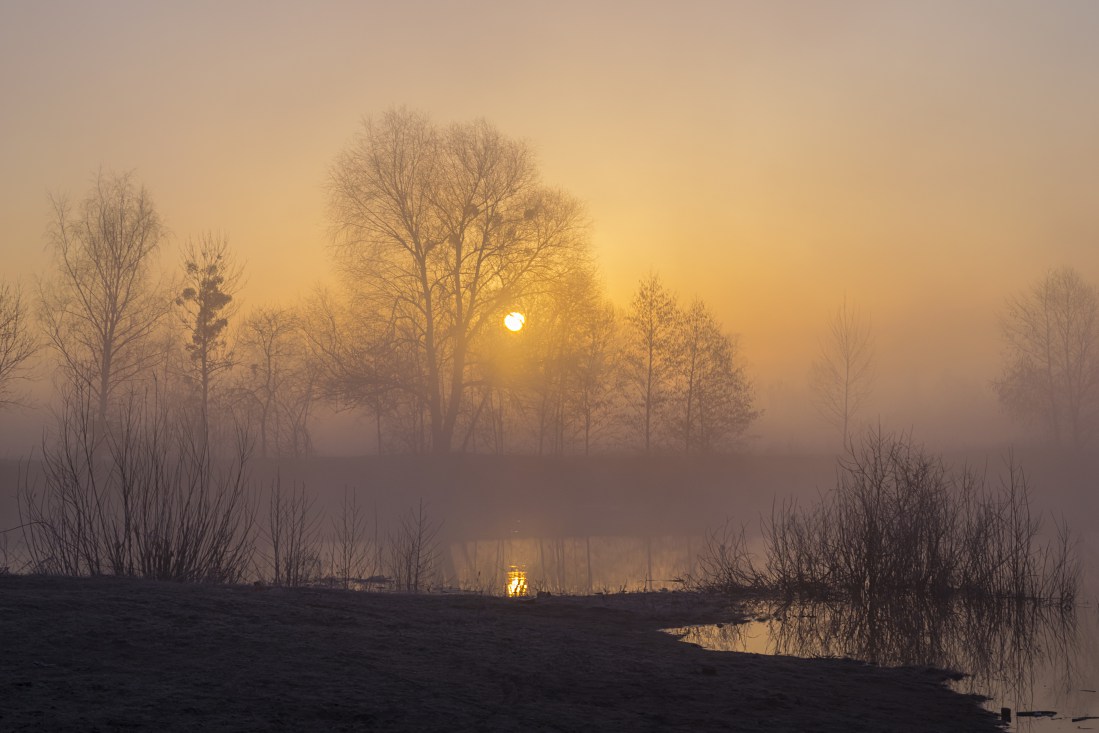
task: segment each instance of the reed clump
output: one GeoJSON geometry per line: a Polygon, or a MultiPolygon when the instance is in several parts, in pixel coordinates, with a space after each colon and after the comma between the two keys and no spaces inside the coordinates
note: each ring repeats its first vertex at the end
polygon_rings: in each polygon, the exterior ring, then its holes
{"type": "Polygon", "coordinates": [[[700,559],[701,574],[692,585],[709,590],[761,590],[798,598],[840,596],[861,600],[909,595],[936,598],[1006,599],[1070,605],[1075,601],[1081,567],[1066,523],[1056,523],[1052,535],[1043,534],[1042,519],[1032,511],[1029,485],[1022,469],[1009,457],[1005,472],[995,484],[971,470],[950,471],[941,458],[928,454],[906,434],[894,435],[870,431],[838,465],[836,486],[814,506],[804,507],[793,501],[777,504],[763,521],[763,558],[747,551],[743,535],[729,539],[729,533],[712,536],[700,559]]]}

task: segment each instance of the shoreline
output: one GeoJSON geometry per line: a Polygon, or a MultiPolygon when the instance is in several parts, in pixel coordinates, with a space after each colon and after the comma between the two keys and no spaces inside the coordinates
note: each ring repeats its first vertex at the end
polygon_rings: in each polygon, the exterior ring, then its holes
{"type": "Polygon", "coordinates": [[[740,616],[734,601],[685,593],[622,594],[511,599],[467,594],[411,595],[306,588],[296,589],[187,585],[111,577],[82,579],[0,575],[0,730],[135,730],[564,730],[955,731],[998,731],[997,717],[980,707],[977,698],[953,692],[943,684],[952,673],[933,669],[877,667],[853,660],[797,658],[708,651],[678,640],[659,629],[708,622],[735,622],[740,616]]]}

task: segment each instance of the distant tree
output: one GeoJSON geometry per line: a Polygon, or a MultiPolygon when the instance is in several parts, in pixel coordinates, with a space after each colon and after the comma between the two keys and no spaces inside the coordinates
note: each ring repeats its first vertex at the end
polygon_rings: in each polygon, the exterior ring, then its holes
{"type": "Polygon", "coordinates": [[[75,207],[62,197],[53,197],[54,220],[50,231],[57,268],[55,279],[39,284],[40,313],[50,345],[60,358],[62,372],[76,390],[94,404],[97,425],[105,425],[111,400],[120,387],[141,377],[161,355],[152,345],[151,337],[170,308],[171,300],[153,278],[150,268],[164,235],[160,219],[146,190],[135,185],[129,175],[106,176],[100,172],[87,196],[75,207]]]}
{"type": "Polygon", "coordinates": [[[640,427],[645,452],[651,452],[663,408],[670,396],[670,382],[676,370],[679,355],[675,346],[681,315],[674,295],[665,289],[658,275],[651,274],[640,283],[626,316],[629,328],[625,350],[625,377],[628,387],[633,394],[633,404],[641,420],[640,427]]]}
{"type": "Polygon", "coordinates": [[[840,308],[829,322],[827,335],[821,340],[819,356],[812,362],[809,380],[813,395],[813,404],[824,419],[840,429],[843,446],[848,450],[851,446],[852,422],[871,396],[875,379],[873,337],[870,320],[859,311],[849,307],[845,298],[840,308]]]}
{"type": "Polygon", "coordinates": [[[759,414],[753,407],[754,398],[751,385],[737,359],[737,348],[735,340],[722,332],[720,326],[703,301],[697,299],[680,319],[677,346],[679,354],[676,402],[678,406],[676,426],[683,440],[683,453],[710,452],[742,434],[759,414]]]}
{"type": "Polygon", "coordinates": [[[26,368],[27,362],[36,352],[39,346],[38,341],[29,329],[27,308],[20,289],[6,284],[0,284],[0,407],[17,404],[20,398],[12,392],[13,383],[21,379],[29,378],[26,368]]]}
{"type": "Polygon", "coordinates": [[[1005,352],[1002,376],[993,383],[1002,404],[1016,417],[1041,426],[1055,443],[1081,448],[1093,441],[1099,429],[1099,297],[1095,287],[1085,282],[1075,269],[1067,267],[1052,271],[1029,290],[1009,298],[1002,324],[1005,352]]]}
{"type": "Polygon", "coordinates": [[[209,436],[209,410],[212,386],[216,377],[233,366],[233,353],[226,338],[229,319],[235,310],[233,300],[241,275],[241,269],[231,258],[226,239],[205,233],[198,241],[189,242],[183,252],[183,286],[175,302],[180,311],[187,338],[185,348],[189,356],[191,378],[197,386],[203,434],[209,436]]]}
{"type": "Polygon", "coordinates": [[[620,337],[619,318],[612,303],[604,302],[596,308],[593,316],[583,326],[580,334],[578,359],[576,367],[576,382],[573,398],[578,416],[584,454],[589,456],[594,441],[610,427],[619,400],[616,385],[620,356],[620,337]]]}
{"type": "Polygon", "coordinates": [[[286,308],[259,308],[249,314],[242,324],[239,336],[239,362],[243,369],[234,392],[249,424],[257,427],[261,455],[307,455],[313,450],[308,424],[316,395],[316,374],[298,316],[286,308]]]}
{"type": "Polygon", "coordinates": [[[329,190],[336,256],[352,298],[379,323],[392,324],[375,332],[391,335],[403,365],[392,386],[406,395],[411,406],[425,410],[431,451],[447,454],[456,448],[460,417],[469,414],[469,390],[481,378],[470,369],[485,329],[499,327],[498,317],[518,301],[571,268],[586,246],[586,223],[580,206],[569,196],[540,185],[534,157],[526,144],[508,138],[484,121],[438,127],[421,114],[397,109],[368,122],[332,167],[329,190]]]}
{"type": "Polygon", "coordinates": [[[308,301],[303,313],[303,333],[309,345],[316,374],[317,395],[342,409],[364,409],[374,418],[376,453],[383,453],[386,445],[385,426],[402,407],[398,384],[419,372],[414,368],[402,372],[402,361],[412,350],[402,345],[392,321],[376,319],[377,313],[351,300],[341,300],[326,290],[319,290],[308,301]]]}
{"type": "Polygon", "coordinates": [[[521,351],[529,358],[523,368],[530,406],[530,413],[534,419],[538,453],[563,454],[579,432],[581,417],[580,390],[586,387],[582,383],[584,365],[585,353],[594,323],[607,315],[603,306],[601,289],[593,270],[578,268],[558,279],[551,287],[525,305],[530,323],[521,351]]]}

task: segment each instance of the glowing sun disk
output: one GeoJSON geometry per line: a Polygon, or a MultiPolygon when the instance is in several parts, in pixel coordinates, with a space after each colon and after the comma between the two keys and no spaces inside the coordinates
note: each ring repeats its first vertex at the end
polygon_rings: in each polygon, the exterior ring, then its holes
{"type": "Polygon", "coordinates": [[[511,312],[505,316],[504,321],[506,328],[513,332],[517,332],[523,328],[525,324],[525,319],[524,315],[518,312],[511,312]]]}

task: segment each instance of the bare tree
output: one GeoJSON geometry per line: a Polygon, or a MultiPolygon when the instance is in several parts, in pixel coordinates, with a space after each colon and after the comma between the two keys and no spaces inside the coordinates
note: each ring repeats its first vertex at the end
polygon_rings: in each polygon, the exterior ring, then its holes
{"type": "Polygon", "coordinates": [[[438,535],[442,523],[430,520],[425,502],[421,499],[415,508],[409,510],[399,519],[395,531],[390,535],[389,546],[389,573],[397,589],[415,593],[428,589],[435,576],[438,548],[438,535]]]}
{"type": "Polygon", "coordinates": [[[297,314],[286,308],[259,308],[250,313],[242,324],[237,345],[237,360],[243,368],[233,394],[236,405],[250,424],[258,427],[258,436],[261,455],[308,455],[312,450],[309,422],[316,395],[313,362],[297,314]]]}
{"type": "Polygon", "coordinates": [[[676,395],[677,413],[676,426],[683,440],[684,453],[689,455],[693,451],[710,452],[740,436],[760,413],[753,406],[754,399],[751,385],[737,359],[737,342],[724,332],[702,300],[696,300],[681,318],[677,344],[679,358],[676,395]]]}
{"type": "Polygon", "coordinates": [[[54,219],[51,234],[57,267],[55,280],[39,284],[40,312],[50,344],[60,358],[62,371],[76,388],[91,395],[96,406],[96,425],[105,425],[110,403],[120,386],[138,379],[160,355],[151,346],[151,337],[172,303],[153,279],[150,268],[164,234],[160,219],[146,190],[135,186],[129,175],[106,176],[100,172],[86,198],[74,207],[65,198],[53,198],[54,219]]]}
{"type": "Polygon", "coordinates": [[[475,379],[469,366],[480,338],[515,302],[571,268],[586,245],[586,224],[579,205],[571,197],[540,185],[533,156],[526,144],[510,139],[484,121],[439,128],[421,114],[394,109],[377,120],[366,120],[360,133],[333,165],[329,188],[336,256],[353,294],[376,322],[387,325],[377,332],[389,334],[408,369],[403,369],[394,387],[410,394],[426,413],[432,451],[443,454],[453,451],[459,418],[468,408],[468,390],[475,379]]]}
{"type": "Polygon", "coordinates": [[[846,298],[828,325],[828,333],[821,342],[819,357],[812,362],[809,379],[814,405],[823,418],[840,430],[844,450],[851,447],[851,423],[870,398],[874,383],[874,360],[873,337],[870,320],[859,311],[849,307],[846,298]]]}
{"type": "Polygon", "coordinates": [[[1075,269],[1067,267],[1052,271],[1028,291],[1010,298],[1002,322],[1005,356],[1002,376],[993,384],[1001,402],[1013,415],[1041,426],[1056,443],[1081,448],[1093,440],[1099,428],[1099,296],[1095,287],[1085,282],[1075,269]]]}
{"type": "Polygon", "coordinates": [[[537,453],[564,454],[582,432],[582,406],[580,390],[586,385],[589,397],[594,397],[594,373],[582,374],[588,337],[594,321],[607,317],[598,280],[592,269],[578,268],[559,278],[542,292],[522,302],[527,324],[518,335],[504,332],[501,339],[504,347],[495,354],[496,363],[491,370],[497,375],[510,373],[511,379],[506,381],[516,404],[521,404],[529,418],[537,453]],[[582,376],[590,377],[587,385],[580,384],[582,376]]]}
{"type": "Polygon", "coordinates": [[[641,282],[627,315],[630,332],[625,360],[627,380],[634,394],[634,404],[640,415],[644,448],[647,453],[652,449],[657,426],[670,393],[670,385],[679,355],[675,347],[675,340],[681,315],[674,295],[665,289],[658,275],[653,273],[641,282]]]}
{"type": "Polygon", "coordinates": [[[376,453],[383,454],[385,445],[383,423],[394,416],[401,404],[398,387],[402,372],[402,358],[408,352],[399,348],[399,342],[390,323],[379,324],[372,319],[372,314],[359,309],[356,302],[341,301],[326,290],[320,290],[308,302],[303,311],[303,332],[308,342],[315,370],[318,396],[344,409],[365,408],[374,417],[376,453]]]}
{"type": "Polygon", "coordinates": [[[189,356],[191,378],[197,385],[203,433],[208,436],[210,431],[209,407],[212,387],[217,376],[233,366],[233,354],[226,337],[226,329],[235,310],[233,298],[240,281],[241,269],[232,259],[226,239],[205,233],[198,241],[189,241],[183,252],[184,284],[176,300],[187,335],[186,350],[189,356]]]}
{"type": "Polygon", "coordinates": [[[306,496],[304,484],[295,485],[287,492],[283,490],[280,478],[272,482],[270,491],[266,532],[271,551],[272,582],[276,585],[295,587],[307,584],[319,578],[321,567],[318,522],[313,499],[306,496]]]}
{"type": "Polygon", "coordinates": [[[330,546],[330,559],[329,564],[334,580],[345,589],[351,589],[352,582],[374,576],[377,568],[370,566],[370,559],[377,556],[372,546],[377,540],[376,536],[372,539],[367,536],[367,517],[357,500],[357,491],[345,486],[340,512],[332,519],[333,539],[330,546]]]}
{"type": "Polygon", "coordinates": [[[573,397],[579,419],[584,455],[589,455],[593,444],[608,428],[619,402],[618,392],[615,388],[621,348],[619,318],[612,303],[604,302],[583,326],[580,335],[579,353],[576,369],[576,383],[573,397]]]}
{"type": "Polygon", "coordinates": [[[13,382],[30,377],[26,369],[28,360],[35,354],[39,347],[38,340],[29,330],[28,315],[21,290],[5,283],[0,285],[0,407],[12,405],[19,402],[19,397],[12,392],[13,382]]]}

